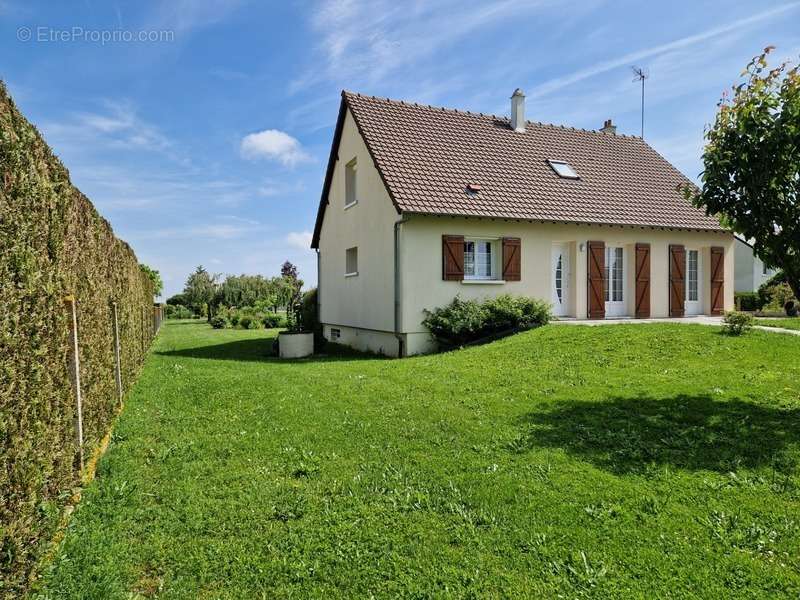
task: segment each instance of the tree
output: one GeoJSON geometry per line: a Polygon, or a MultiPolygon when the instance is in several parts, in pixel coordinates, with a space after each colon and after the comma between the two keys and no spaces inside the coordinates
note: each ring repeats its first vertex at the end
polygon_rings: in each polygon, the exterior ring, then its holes
{"type": "Polygon", "coordinates": [[[706,133],[707,144],[703,154],[704,170],[701,175],[702,189],[685,189],[686,196],[710,215],[718,215],[724,225],[748,239],[754,240],[754,251],[768,267],[781,268],[795,296],[800,299],[800,205],[797,198],[800,187],[800,71],[784,63],[768,71],[767,57],[774,48],[768,47],[750,62],[743,73],[744,82],[734,87],[732,97],[722,96],[714,125],[706,133]]]}
{"type": "Polygon", "coordinates": [[[153,290],[155,298],[156,297],[160,296],[163,290],[163,281],[160,275],[159,271],[151,268],[147,265],[141,263],[139,266],[142,272],[148,276],[151,281],[153,285],[153,290]]]}
{"type": "Polygon", "coordinates": [[[187,279],[184,289],[184,293],[191,308],[197,313],[202,314],[205,307],[206,313],[209,320],[213,315],[213,302],[215,298],[217,287],[217,281],[220,275],[210,275],[201,264],[187,279]]]}
{"type": "Polygon", "coordinates": [[[183,293],[178,293],[166,299],[166,304],[175,306],[180,305],[188,308],[189,302],[187,296],[183,293]]]}
{"type": "Polygon", "coordinates": [[[281,268],[281,277],[287,279],[291,279],[298,280],[299,276],[297,267],[287,260],[283,264],[281,268]]]}

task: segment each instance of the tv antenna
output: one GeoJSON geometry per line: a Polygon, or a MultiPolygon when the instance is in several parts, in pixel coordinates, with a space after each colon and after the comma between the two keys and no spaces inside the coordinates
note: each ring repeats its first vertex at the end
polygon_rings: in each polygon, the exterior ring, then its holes
{"type": "Polygon", "coordinates": [[[649,74],[645,69],[634,66],[632,70],[635,76],[633,80],[634,82],[641,81],[641,138],[644,139],[644,125],[645,103],[645,82],[648,77],[649,79],[649,74]]]}

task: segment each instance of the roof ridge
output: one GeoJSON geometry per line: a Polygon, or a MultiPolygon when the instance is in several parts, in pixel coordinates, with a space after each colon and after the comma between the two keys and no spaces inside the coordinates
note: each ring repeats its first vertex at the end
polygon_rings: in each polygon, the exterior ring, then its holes
{"type": "MultiPolygon", "coordinates": [[[[466,114],[475,117],[491,118],[501,120],[510,121],[510,117],[505,115],[499,115],[492,113],[477,112],[468,110],[434,105],[407,100],[363,94],[346,90],[342,90],[342,94],[346,96],[351,96],[378,101],[410,108],[412,107],[452,113],[462,115],[466,114]]],[[[526,123],[534,126],[565,129],[577,132],[631,140],[644,140],[639,136],[631,134],[618,133],[610,134],[599,130],[582,128],[563,124],[551,123],[526,119],[526,123]]]]}

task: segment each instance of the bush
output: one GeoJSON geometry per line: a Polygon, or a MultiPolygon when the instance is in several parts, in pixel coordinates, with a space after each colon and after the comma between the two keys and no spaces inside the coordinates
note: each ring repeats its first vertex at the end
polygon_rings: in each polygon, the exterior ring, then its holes
{"type": "Polygon", "coordinates": [[[180,305],[165,305],[165,315],[167,319],[187,319],[194,318],[194,314],[191,310],[184,306],[180,305]]]}
{"type": "Polygon", "coordinates": [[[546,303],[532,298],[511,296],[506,294],[480,302],[476,300],[463,300],[457,295],[449,305],[425,312],[426,316],[423,323],[437,340],[446,345],[461,345],[487,336],[546,324],[550,318],[550,307],[546,303]]]}
{"type": "Polygon", "coordinates": [[[783,271],[779,271],[759,287],[757,294],[759,301],[759,310],[778,312],[785,309],[786,305],[790,300],[797,304],[797,299],[793,298],[793,294],[783,271]]]}
{"type": "Polygon", "coordinates": [[[793,297],[793,293],[790,287],[787,283],[777,283],[763,289],[763,294],[761,288],[758,295],[768,298],[768,302],[762,307],[764,311],[778,312],[786,310],[787,304],[791,303],[796,303],[796,299],[793,297]]]}
{"type": "Polygon", "coordinates": [[[756,292],[735,292],[735,304],[738,308],[738,310],[752,312],[760,310],[761,306],[759,297],[756,292]]]}
{"type": "Polygon", "coordinates": [[[755,322],[755,320],[752,314],[736,311],[730,311],[725,313],[723,320],[723,326],[722,331],[729,335],[738,336],[750,330],[755,322]]]}
{"type": "Polygon", "coordinates": [[[239,322],[239,326],[243,329],[259,329],[261,326],[261,320],[249,315],[245,315],[240,318],[239,322]]]}
{"type": "Polygon", "coordinates": [[[788,300],[784,305],[784,309],[788,317],[798,317],[798,303],[794,300],[788,300]]]}
{"type": "Polygon", "coordinates": [[[286,326],[286,319],[281,315],[274,313],[267,313],[262,316],[262,321],[265,327],[269,329],[276,328],[281,328],[286,326]]]}
{"type": "Polygon", "coordinates": [[[238,312],[234,310],[232,310],[229,319],[232,326],[235,327],[239,324],[240,316],[238,312]]]}
{"type": "Polygon", "coordinates": [[[506,329],[521,328],[546,324],[550,319],[550,307],[547,303],[528,297],[517,297],[505,294],[486,301],[483,305],[487,313],[487,327],[492,331],[501,331],[506,329]]]}
{"type": "Polygon", "coordinates": [[[209,322],[211,326],[215,329],[222,329],[227,327],[228,323],[224,317],[219,315],[212,318],[209,322]]]}

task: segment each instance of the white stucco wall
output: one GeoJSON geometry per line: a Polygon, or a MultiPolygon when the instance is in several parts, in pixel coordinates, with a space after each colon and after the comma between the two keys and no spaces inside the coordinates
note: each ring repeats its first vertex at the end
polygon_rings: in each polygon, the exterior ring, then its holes
{"type": "Polygon", "coordinates": [[[394,328],[394,233],[393,224],[399,217],[351,115],[348,110],[344,124],[329,196],[329,204],[326,208],[319,241],[320,258],[319,273],[320,305],[320,320],[326,324],[361,328],[368,330],[393,332],[394,328]],[[345,167],[353,158],[357,158],[357,203],[345,209],[345,167]],[[358,276],[345,277],[345,250],[354,246],[358,248],[358,276]]]}
{"type": "Polygon", "coordinates": [[[745,243],[736,237],[735,246],[735,292],[750,292],[757,291],[759,287],[773,276],[777,272],[773,269],[768,269],[765,275],[763,271],[763,263],[759,258],[755,256],[752,247],[745,243]]]}
{"type": "Polygon", "coordinates": [[[524,223],[510,221],[413,216],[401,229],[401,274],[402,307],[401,330],[409,334],[420,334],[424,332],[421,322],[424,317],[424,310],[448,304],[457,293],[465,298],[480,298],[506,293],[536,297],[550,301],[552,276],[551,253],[554,243],[567,243],[571,250],[571,263],[569,316],[581,319],[587,318],[587,241],[603,241],[608,246],[623,246],[625,255],[626,271],[625,311],[629,317],[634,315],[634,277],[635,243],[642,242],[651,244],[651,317],[668,317],[668,248],[670,244],[683,244],[686,248],[700,250],[700,295],[703,313],[710,312],[710,246],[725,247],[725,270],[724,305],[726,310],[733,310],[734,268],[733,236],[729,234],[662,230],[652,229],[524,223]],[[499,284],[471,283],[441,280],[442,234],[482,238],[520,237],[522,281],[499,284]]]}

